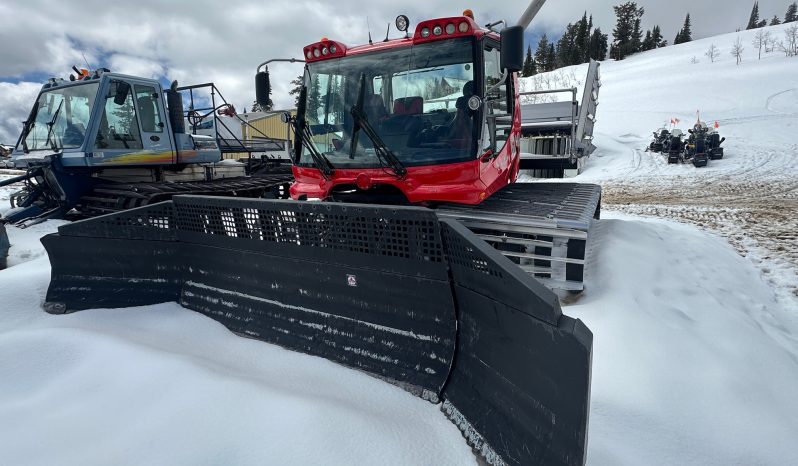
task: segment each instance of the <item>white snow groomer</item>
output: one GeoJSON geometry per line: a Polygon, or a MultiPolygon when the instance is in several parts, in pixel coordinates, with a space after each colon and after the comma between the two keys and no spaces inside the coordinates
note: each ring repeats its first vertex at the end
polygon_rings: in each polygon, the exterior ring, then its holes
{"type": "Polygon", "coordinates": [[[230,114],[242,125],[249,124],[236,114],[213,83],[179,87],[175,81],[167,90],[157,80],[114,73],[104,68],[92,71],[75,69],[69,80],[52,77],[43,85],[29,114],[12,155],[15,168],[25,170],[23,174],[0,181],[0,187],[18,184],[22,187],[9,197],[11,208],[0,217],[0,270],[6,257],[8,239],[4,224],[15,224],[23,227],[54,218],[85,218],[159,202],[178,194],[194,194],[250,197],[287,196],[287,189],[293,178],[284,142],[263,136],[248,140],[237,137],[219,116],[230,114]],[[246,164],[223,159],[224,154],[249,154],[246,164]],[[210,135],[197,134],[198,125],[209,125],[210,135]],[[183,106],[184,94],[189,100],[188,109],[183,106]],[[264,154],[285,153],[283,157],[264,154]]]}

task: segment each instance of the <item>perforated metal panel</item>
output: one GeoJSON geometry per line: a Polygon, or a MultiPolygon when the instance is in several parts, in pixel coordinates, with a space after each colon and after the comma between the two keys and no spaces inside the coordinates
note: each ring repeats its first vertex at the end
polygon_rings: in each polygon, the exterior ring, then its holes
{"type": "Polygon", "coordinates": [[[174,205],[170,202],[159,203],[99,217],[70,223],[59,227],[59,232],[63,235],[108,238],[154,240],[177,240],[177,226],[175,220],[174,205]]]}

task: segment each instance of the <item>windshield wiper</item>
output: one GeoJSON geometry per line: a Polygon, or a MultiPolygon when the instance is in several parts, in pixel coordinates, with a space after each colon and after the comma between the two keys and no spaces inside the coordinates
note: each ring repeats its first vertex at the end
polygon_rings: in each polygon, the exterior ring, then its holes
{"type": "Polygon", "coordinates": [[[24,153],[29,153],[30,151],[27,144],[27,138],[30,132],[35,126],[35,119],[38,113],[39,101],[37,100],[34,105],[31,111],[27,120],[23,124],[23,130],[20,138],[22,143],[24,153]]]}
{"type": "MultiPolygon", "coordinates": [[[[49,128],[45,144],[46,145],[50,144],[51,137],[53,132],[54,125],[58,117],[64,102],[64,99],[62,99],[51,120],[47,124],[49,128]]],[[[57,152],[58,148],[54,139],[51,145],[52,152],[57,152]]]]}
{"type": "Polygon", "coordinates": [[[350,158],[354,158],[357,144],[357,136],[361,128],[366,135],[371,140],[378,158],[383,165],[388,165],[393,170],[397,177],[402,178],[407,174],[407,170],[398,158],[387,146],[374,129],[363,110],[365,86],[365,74],[363,73],[360,80],[357,104],[351,108],[351,113],[355,121],[355,127],[353,128],[352,143],[350,149],[350,158]]]}
{"type": "MultiPolygon", "coordinates": [[[[289,117],[289,120],[293,127],[296,137],[301,145],[307,149],[314,163],[321,172],[324,178],[329,180],[334,173],[334,167],[324,154],[319,152],[312,140],[313,136],[309,128],[304,119],[305,106],[305,102],[307,91],[306,87],[303,86],[299,96],[300,108],[297,109],[297,115],[303,115],[302,120],[298,121],[297,117],[289,117]]],[[[297,162],[300,160],[297,157],[297,162]]]]}

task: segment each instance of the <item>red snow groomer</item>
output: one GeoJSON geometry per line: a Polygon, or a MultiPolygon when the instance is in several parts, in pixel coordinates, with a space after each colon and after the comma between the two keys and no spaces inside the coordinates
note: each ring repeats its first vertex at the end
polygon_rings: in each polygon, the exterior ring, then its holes
{"type": "MultiPolygon", "coordinates": [[[[296,117],[288,117],[295,129],[293,201],[179,196],[168,202],[67,225],[43,239],[53,266],[45,307],[51,313],[64,313],[95,307],[121,307],[173,301],[221,322],[234,332],[330,360],[373,374],[440,405],[476,450],[492,465],[576,465],[585,463],[592,359],[592,334],[582,322],[562,314],[557,295],[539,281],[555,287],[581,282],[587,227],[598,208],[600,190],[595,186],[560,183],[514,184],[519,170],[520,109],[516,74],[523,61],[523,31],[544,2],[534,0],[517,25],[494,31],[495,23],[483,28],[467,15],[421,21],[412,31],[404,15],[395,22],[404,37],[352,47],[327,38],[304,48],[305,76],[296,117]]],[[[259,101],[269,98],[268,71],[257,76],[259,101]]]]}

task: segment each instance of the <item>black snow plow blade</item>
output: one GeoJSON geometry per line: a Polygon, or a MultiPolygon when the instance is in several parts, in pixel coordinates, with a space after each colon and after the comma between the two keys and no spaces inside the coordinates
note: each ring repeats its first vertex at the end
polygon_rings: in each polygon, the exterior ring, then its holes
{"type": "Polygon", "coordinates": [[[234,332],[360,369],[399,385],[416,394],[438,404],[491,464],[584,464],[586,451],[591,369],[592,335],[581,321],[562,315],[555,295],[453,219],[439,219],[431,209],[193,196],[177,196],[171,201],[65,225],[42,239],[53,267],[45,307],[50,313],[67,313],[89,308],[134,306],[173,301],[219,321],[234,332]]]}

